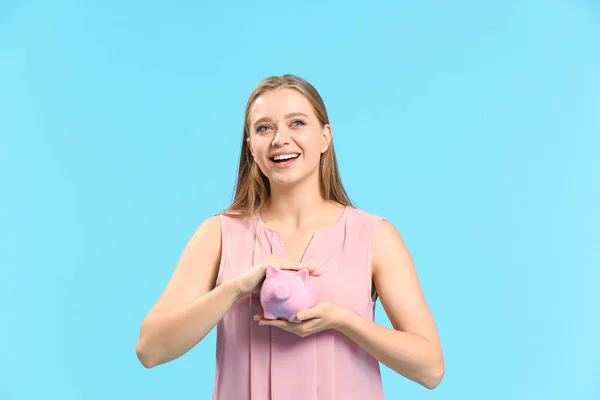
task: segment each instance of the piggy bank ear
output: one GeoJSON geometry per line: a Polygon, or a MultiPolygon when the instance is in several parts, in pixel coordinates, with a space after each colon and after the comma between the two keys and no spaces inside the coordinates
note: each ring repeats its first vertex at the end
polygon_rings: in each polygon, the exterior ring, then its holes
{"type": "Polygon", "coordinates": [[[302,269],[295,274],[300,277],[300,278],[304,284],[307,284],[309,277],[309,275],[308,270],[304,269],[302,269]]]}
{"type": "Polygon", "coordinates": [[[277,268],[272,265],[268,265],[266,271],[266,276],[267,278],[271,278],[277,276],[281,274],[281,271],[277,268]]]}

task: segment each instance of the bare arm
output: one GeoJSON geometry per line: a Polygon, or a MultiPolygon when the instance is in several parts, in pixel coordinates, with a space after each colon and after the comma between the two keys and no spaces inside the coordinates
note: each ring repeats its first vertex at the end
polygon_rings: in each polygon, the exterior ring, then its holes
{"type": "Polygon", "coordinates": [[[136,349],[137,356],[145,367],[150,368],[173,360],[183,355],[203,339],[225,315],[234,303],[259,288],[269,264],[284,269],[298,270],[306,267],[311,274],[318,275],[314,268],[275,256],[270,256],[238,276],[224,282],[215,288],[221,256],[221,229],[220,218],[216,216],[208,219],[198,228],[184,249],[174,273],[162,294],[142,323],[136,349]]]}
{"type": "Polygon", "coordinates": [[[227,282],[214,289],[219,266],[221,250],[221,227],[219,217],[215,216],[208,219],[198,228],[184,249],[172,277],[157,302],[147,315],[142,324],[136,350],[138,358],[145,367],[150,368],[168,362],[181,356],[187,352],[203,339],[223,317],[234,303],[243,295],[235,284],[227,282]]]}
{"type": "Polygon", "coordinates": [[[396,372],[430,389],[437,387],[444,376],[444,364],[442,350],[436,327],[423,295],[411,257],[401,237],[392,224],[384,219],[378,228],[375,238],[373,253],[373,277],[383,306],[394,328],[390,329],[363,318],[344,309],[338,310],[340,314],[336,319],[340,331],[358,344],[375,358],[396,372]]]}

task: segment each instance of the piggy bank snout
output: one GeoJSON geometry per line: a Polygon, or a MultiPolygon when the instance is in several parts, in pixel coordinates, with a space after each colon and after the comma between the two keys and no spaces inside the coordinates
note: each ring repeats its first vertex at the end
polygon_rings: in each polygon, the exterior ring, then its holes
{"type": "Polygon", "coordinates": [[[290,297],[291,293],[289,286],[285,285],[279,285],[275,288],[274,293],[274,297],[279,301],[284,301],[288,299],[290,297]]]}

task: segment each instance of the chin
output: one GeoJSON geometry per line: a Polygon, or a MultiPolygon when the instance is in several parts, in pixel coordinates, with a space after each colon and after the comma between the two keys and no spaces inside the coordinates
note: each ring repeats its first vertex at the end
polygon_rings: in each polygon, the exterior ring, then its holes
{"type": "Polygon", "coordinates": [[[291,167],[282,169],[270,166],[267,170],[269,174],[265,174],[270,182],[271,186],[290,187],[300,184],[314,177],[318,178],[318,165],[313,170],[307,169],[302,164],[298,164],[291,167]]]}
{"type": "Polygon", "coordinates": [[[308,172],[304,173],[293,172],[291,171],[284,173],[272,174],[269,179],[271,186],[277,186],[283,188],[289,188],[303,184],[314,179],[318,181],[318,170],[313,173],[308,172]]]}
{"type": "Polygon", "coordinates": [[[300,177],[296,176],[272,176],[268,178],[272,186],[274,185],[282,187],[288,187],[293,186],[298,184],[304,180],[300,177]]]}

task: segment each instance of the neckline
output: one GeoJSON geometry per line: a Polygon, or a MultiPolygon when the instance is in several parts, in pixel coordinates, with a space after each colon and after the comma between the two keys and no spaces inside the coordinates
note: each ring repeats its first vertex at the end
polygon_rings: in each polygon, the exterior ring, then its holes
{"type": "MultiPolygon", "coordinates": [[[[349,205],[345,205],[341,215],[335,223],[318,229],[313,232],[313,237],[321,232],[327,231],[335,228],[342,224],[346,218],[348,212],[350,207],[349,205]]],[[[256,213],[256,217],[258,221],[262,228],[266,230],[276,234],[282,236],[280,230],[271,227],[266,224],[262,219],[260,213],[256,213]]]]}

